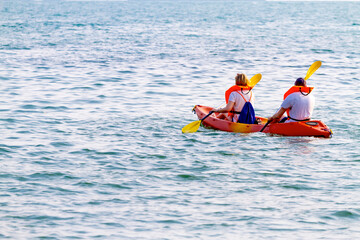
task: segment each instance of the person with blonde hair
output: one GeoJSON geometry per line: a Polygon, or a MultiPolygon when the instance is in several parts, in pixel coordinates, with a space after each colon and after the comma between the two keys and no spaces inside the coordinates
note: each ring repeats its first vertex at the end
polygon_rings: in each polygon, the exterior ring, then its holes
{"type": "Polygon", "coordinates": [[[251,89],[248,85],[249,81],[246,75],[242,73],[240,74],[238,73],[235,77],[235,85],[229,88],[225,93],[225,99],[227,104],[224,108],[214,109],[212,110],[215,112],[221,113],[216,116],[221,119],[225,119],[229,121],[236,122],[252,124],[256,123],[255,122],[255,113],[253,108],[254,100],[254,95],[251,89]]]}

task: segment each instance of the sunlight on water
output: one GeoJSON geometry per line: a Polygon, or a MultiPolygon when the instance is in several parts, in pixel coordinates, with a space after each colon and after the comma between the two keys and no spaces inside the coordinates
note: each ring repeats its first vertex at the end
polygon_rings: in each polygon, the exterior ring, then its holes
{"type": "Polygon", "coordinates": [[[358,46],[360,25],[359,5],[354,2],[197,1],[193,2],[149,1],[16,1],[0,2],[0,91],[1,95],[0,122],[2,137],[0,144],[1,167],[0,238],[19,239],[110,239],[235,239],[240,237],[247,239],[356,239],[360,234],[358,226],[359,172],[359,107],[358,100],[360,55],[358,46]],[[197,104],[215,107],[224,104],[224,92],[233,84],[236,73],[244,72],[250,77],[260,72],[263,78],[254,88],[256,114],[265,117],[271,116],[279,107],[284,93],[298,77],[304,77],[310,65],[319,59],[324,64],[308,79],[308,84],[315,87],[316,106],[313,117],[326,123],[335,132],[332,139],[271,136],[261,133],[248,134],[223,132],[201,127],[194,134],[181,134],[181,128],[197,119],[191,110],[197,104]]]}

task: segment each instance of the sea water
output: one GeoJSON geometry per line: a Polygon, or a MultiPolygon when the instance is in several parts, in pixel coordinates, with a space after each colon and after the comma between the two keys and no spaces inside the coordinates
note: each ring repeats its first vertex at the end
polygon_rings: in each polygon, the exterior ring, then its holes
{"type": "Polygon", "coordinates": [[[360,239],[360,157],[359,152],[360,2],[258,1],[50,1],[4,1],[0,2],[0,237],[6,239],[360,239]],[[234,84],[234,75],[242,72],[250,76],[261,73],[263,78],[254,88],[256,115],[270,117],[280,106],[283,94],[298,77],[304,77],[313,61],[322,61],[322,66],[308,79],[308,85],[313,86],[316,103],[313,118],[321,120],[331,128],[334,134],[331,139],[271,136],[261,133],[245,134],[224,132],[201,128],[195,134],[181,134],[181,128],[198,118],[191,111],[195,104],[217,107],[224,102],[224,91],[234,84]]]}

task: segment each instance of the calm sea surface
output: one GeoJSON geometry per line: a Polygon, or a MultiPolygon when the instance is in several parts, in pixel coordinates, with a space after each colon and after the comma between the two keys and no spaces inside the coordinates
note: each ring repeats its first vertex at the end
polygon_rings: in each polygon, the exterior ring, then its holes
{"type": "Polygon", "coordinates": [[[44,1],[3,1],[0,7],[0,239],[360,239],[360,233],[360,113],[360,2],[274,2],[252,1],[44,1]],[[190,112],[195,104],[217,107],[223,103],[225,90],[233,84],[236,73],[243,72],[250,77],[260,72],[264,76],[253,91],[256,96],[255,109],[258,116],[270,117],[281,104],[282,96],[298,77],[304,77],[310,65],[319,59],[324,64],[308,79],[308,84],[315,87],[316,106],[313,117],[326,123],[335,133],[331,139],[268,136],[261,133],[248,134],[228,133],[201,128],[195,134],[181,134],[182,127],[198,119],[190,112]]]}

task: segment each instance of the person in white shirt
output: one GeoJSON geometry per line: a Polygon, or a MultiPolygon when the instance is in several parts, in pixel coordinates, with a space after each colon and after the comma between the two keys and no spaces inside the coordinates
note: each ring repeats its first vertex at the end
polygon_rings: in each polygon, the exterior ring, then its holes
{"type": "Polygon", "coordinates": [[[224,108],[214,109],[212,111],[220,113],[217,117],[221,119],[226,119],[233,122],[238,122],[239,114],[243,108],[246,102],[250,102],[253,106],[254,102],[254,95],[250,87],[248,87],[249,81],[245,74],[242,73],[235,76],[235,85],[226,91],[225,97],[227,104],[224,108]],[[231,113],[231,111],[235,112],[237,113],[231,113]],[[227,113],[230,112],[230,114],[227,113]]]}
{"type": "Polygon", "coordinates": [[[272,116],[267,121],[273,121],[278,122],[281,118],[280,122],[293,122],[310,120],[312,115],[315,103],[315,97],[310,93],[312,89],[306,86],[306,81],[302,78],[298,78],[295,82],[295,87],[298,87],[298,90],[293,92],[287,96],[281,105],[280,109],[272,116]],[[282,118],[284,114],[288,109],[288,117],[282,118]],[[308,91],[304,91],[305,89],[309,89],[308,91]]]}

